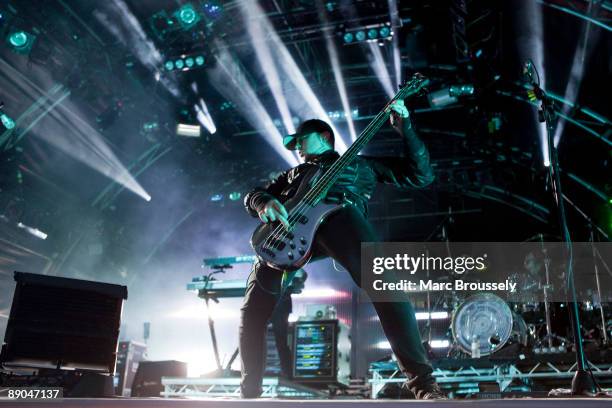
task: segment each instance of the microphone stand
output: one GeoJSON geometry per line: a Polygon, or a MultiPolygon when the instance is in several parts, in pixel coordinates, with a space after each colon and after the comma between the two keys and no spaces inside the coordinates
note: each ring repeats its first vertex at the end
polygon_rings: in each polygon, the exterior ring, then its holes
{"type": "Polygon", "coordinates": [[[554,129],[555,114],[554,101],[539,86],[539,74],[530,60],[527,64],[527,71],[534,70],[538,79],[537,83],[533,79],[533,74],[528,73],[535,97],[541,102],[538,113],[539,121],[546,123],[546,133],[548,144],[548,151],[550,159],[549,172],[551,187],[561,230],[562,240],[565,244],[565,249],[568,256],[567,271],[567,287],[572,300],[568,302],[572,325],[576,357],[576,372],[572,380],[571,395],[594,396],[597,392],[597,386],[591,373],[587,371],[588,365],[584,352],[582,340],[580,318],[573,272],[573,257],[570,232],[567,223],[562,191],[557,150],[554,145],[553,133],[554,129]]]}

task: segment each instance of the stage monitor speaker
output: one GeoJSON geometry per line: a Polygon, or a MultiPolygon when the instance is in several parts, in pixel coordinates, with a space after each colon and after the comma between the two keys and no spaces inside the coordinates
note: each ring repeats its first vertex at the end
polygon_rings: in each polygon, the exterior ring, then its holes
{"type": "Polygon", "coordinates": [[[106,374],[114,374],[117,346],[123,300],[127,298],[127,287],[97,282],[20,272],[15,272],[13,279],[17,282],[0,357],[0,364],[6,368],[17,367],[85,370],[106,374]]]}
{"type": "Polygon", "coordinates": [[[347,387],[350,382],[350,362],[351,342],[349,332],[349,327],[335,319],[329,320],[298,321],[294,324],[293,347],[293,369],[292,378],[294,382],[307,384],[313,386],[343,385],[347,387]]]}
{"type": "Polygon", "coordinates": [[[166,361],[144,361],[140,363],[132,384],[131,397],[159,397],[164,388],[161,382],[162,377],[187,377],[187,363],[173,360],[166,361]]]}
{"type": "Polygon", "coordinates": [[[121,341],[119,345],[117,357],[117,363],[114,380],[115,394],[121,396],[130,396],[134,377],[139,365],[145,358],[147,349],[145,344],[140,343],[133,341],[121,341]]]}

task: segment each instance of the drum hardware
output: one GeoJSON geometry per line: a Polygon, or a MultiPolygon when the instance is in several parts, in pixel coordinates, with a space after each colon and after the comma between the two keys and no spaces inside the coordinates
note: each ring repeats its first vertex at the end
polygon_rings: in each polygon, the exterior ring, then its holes
{"type": "Polygon", "coordinates": [[[502,348],[510,339],[512,334],[514,318],[511,310],[507,303],[497,296],[489,293],[480,293],[470,297],[454,311],[451,323],[451,329],[455,345],[460,350],[477,358],[481,356],[487,356],[502,348]]]}
{"type": "Polygon", "coordinates": [[[553,340],[557,340],[560,344],[559,348],[565,349],[565,344],[569,343],[569,341],[563,337],[557,335],[553,333],[551,321],[551,314],[549,298],[549,291],[552,287],[550,280],[550,258],[547,250],[544,245],[544,238],[542,234],[540,234],[539,239],[542,252],[544,256],[545,284],[541,286],[544,296],[543,302],[544,306],[546,334],[543,338],[538,340],[535,345],[534,350],[538,349],[554,351],[556,348],[553,344],[553,340]]]}
{"type": "Polygon", "coordinates": [[[599,271],[597,261],[598,257],[602,263],[607,270],[609,274],[612,274],[610,270],[599,253],[594,244],[594,237],[593,224],[591,224],[590,239],[593,257],[594,268],[596,285],[599,307],[603,336],[603,345],[610,345],[610,340],[608,334],[604,308],[604,300],[601,294],[601,287],[599,275],[599,271]]]}

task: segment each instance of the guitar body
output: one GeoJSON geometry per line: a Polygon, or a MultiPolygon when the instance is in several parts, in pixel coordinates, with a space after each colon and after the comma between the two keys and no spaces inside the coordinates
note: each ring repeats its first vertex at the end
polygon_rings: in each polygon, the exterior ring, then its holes
{"type": "Polygon", "coordinates": [[[283,204],[289,214],[289,218],[294,217],[293,227],[289,232],[278,222],[269,223],[258,226],[252,235],[250,242],[259,259],[267,265],[276,269],[289,271],[301,268],[309,261],[312,255],[312,245],[319,226],[329,215],[343,207],[343,205],[320,202],[314,205],[304,204],[303,199],[309,191],[313,182],[320,176],[320,171],[315,171],[301,186],[293,197],[283,204]]]}
{"type": "MultiPolygon", "coordinates": [[[[301,268],[309,261],[312,255],[312,244],[319,225],[332,213],[342,208],[343,205],[319,203],[313,207],[309,207],[299,218],[289,233],[277,222],[260,225],[254,232],[251,238],[251,244],[261,262],[276,269],[289,271],[301,268]],[[275,229],[282,227],[282,232],[274,234],[275,229]]],[[[300,200],[291,200],[285,203],[285,207],[290,214],[293,207],[300,200]]]]}

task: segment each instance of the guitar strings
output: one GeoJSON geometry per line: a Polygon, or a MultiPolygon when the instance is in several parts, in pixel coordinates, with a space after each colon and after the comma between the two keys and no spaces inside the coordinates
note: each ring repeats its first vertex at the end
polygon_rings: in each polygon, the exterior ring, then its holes
{"type": "MultiPolygon", "coordinates": [[[[344,167],[344,162],[354,160],[353,152],[358,153],[364,144],[368,142],[372,135],[368,137],[361,137],[372,131],[371,128],[375,127],[379,128],[382,124],[381,122],[387,120],[387,114],[386,109],[392,102],[400,97],[400,91],[396,97],[387,103],[383,109],[366,128],[362,133],[357,142],[350,147],[348,152],[335,162],[317,183],[313,189],[305,196],[297,207],[293,209],[289,218],[290,224],[298,218],[302,214],[302,210],[309,204],[308,201],[312,200],[323,191],[332,186],[326,186],[340,171],[339,167],[344,167]]],[[[269,238],[275,239],[279,239],[279,234],[283,232],[284,228],[282,224],[278,225],[269,238]]]]}
{"type": "MultiPolygon", "coordinates": [[[[294,225],[292,223],[298,220],[308,206],[310,201],[316,198],[318,195],[331,186],[325,186],[340,172],[339,168],[344,166],[344,162],[354,152],[350,151],[337,160],[316,184],[314,188],[308,193],[304,197],[300,202],[297,207],[292,210],[288,219],[290,226],[294,225]]],[[[282,240],[287,236],[290,231],[286,231],[281,223],[264,242],[264,247],[275,240],[282,240]]],[[[364,136],[371,131],[370,127],[377,126],[381,118],[382,121],[387,120],[383,111],[370,123],[362,133],[364,136]]],[[[368,142],[365,137],[360,141],[363,143],[356,143],[348,150],[360,150],[363,144],[368,142]]],[[[354,156],[349,159],[354,159],[354,156]]]]}
{"type": "MultiPolygon", "coordinates": [[[[330,188],[331,185],[327,186],[339,174],[341,169],[346,161],[355,159],[353,155],[354,151],[359,152],[364,144],[368,142],[372,135],[369,137],[359,137],[357,142],[352,145],[347,153],[339,158],[315,185],[315,187],[308,193],[305,196],[291,213],[288,220],[290,226],[294,225],[293,222],[297,221],[309,204],[308,202],[314,199],[326,189],[330,188]]],[[[386,111],[387,107],[393,102],[401,97],[402,92],[412,87],[414,79],[410,84],[410,85],[401,89],[395,97],[385,105],[383,109],[366,128],[362,133],[363,136],[371,132],[371,128],[375,127],[379,128],[386,119],[390,113],[386,111]]],[[[281,222],[264,242],[264,247],[268,247],[268,244],[277,240],[284,240],[290,232],[285,230],[284,226],[281,222]]]]}
{"type": "MultiPolygon", "coordinates": [[[[355,149],[352,148],[360,148],[361,146],[357,147],[362,143],[354,143],[349,150],[348,154],[344,155],[334,163],[326,173],[316,183],[314,188],[304,196],[296,208],[293,209],[288,219],[290,225],[295,221],[303,214],[303,210],[306,209],[310,201],[316,198],[326,187],[321,187],[325,184],[332,180],[339,171],[338,167],[343,167],[342,161],[352,153],[355,149]]],[[[264,243],[268,245],[268,241],[277,240],[280,238],[284,230],[284,226],[280,223],[264,243]]],[[[379,121],[378,115],[366,128],[362,133],[362,135],[366,135],[371,130],[369,129],[379,121]]],[[[359,140],[364,141],[360,136],[359,140]]]]}
{"type": "MultiPolygon", "coordinates": [[[[289,226],[293,226],[294,224],[308,207],[309,201],[313,200],[320,194],[327,189],[331,188],[331,185],[344,166],[346,161],[352,161],[355,157],[354,152],[359,153],[364,144],[368,142],[373,135],[365,136],[372,131],[373,127],[379,128],[386,119],[392,113],[386,111],[390,104],[402,97],[403,92],[413,87],[416,80],[412,79],[408,85],[401,89],[395,97],[385,105],[383,109],[366,128],[362,133],[363,139],[361,135],[354,144],[350,147],[348,152],[333,163],[329,170],[324,173],[323,177],[317,181],[314,188],[305,195],[296,208],[292,210],[288,219],[289,226]]],[[[263,243],[266,248],[272,241],[283,240],[287,237],[290,231],[286,231],[284,226],[281,222],[263,243]]]]}
{"type": "MultiPolygon", "coordinates": [[[[359,137],[357,143],[353,144],[347,153],[337,160],[316,184],[314,188],[302,199],[300,203],[292,212],[288,220],[290,225],[299,218],[303,214],[303,210],[306,209],[310,201],[314,199],[326,189],[332,186],[327,186],[339,173],[345,162],[354,159],[353,153],[356,151],[358,153],[363,145],[369,141],[370,137],[359,137]]],[[[372,131],[373,127],[379,127],[383,124],[378,122],[385,122],[387,114],[386,107],[398,98],[393,98],[377,116],[366,128],[362,133],[365,136],[372,131]]],[[[282,240],[288,235],[289,231],[284,231],[284,227],[281,223],[266,241],[271,240],[282,240]]]]}

